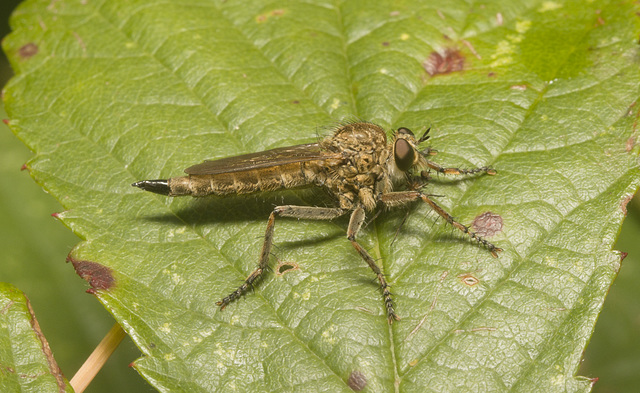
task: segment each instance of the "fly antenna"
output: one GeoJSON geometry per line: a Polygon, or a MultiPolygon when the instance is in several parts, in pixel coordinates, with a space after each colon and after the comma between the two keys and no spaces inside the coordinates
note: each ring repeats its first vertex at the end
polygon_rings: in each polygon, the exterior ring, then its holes
{"type": "Polygon", "coordinates": [[[418,141],[418,145],[419,144],[427,140],[430,136],[428,134],[431,128],[429,127],[420,138],[418,141]]]}

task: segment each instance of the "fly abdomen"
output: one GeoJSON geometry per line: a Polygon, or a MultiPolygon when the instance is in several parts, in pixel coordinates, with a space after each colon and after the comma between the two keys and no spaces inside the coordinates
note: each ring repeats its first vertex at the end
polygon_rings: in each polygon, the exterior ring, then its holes
{"type": "Polygon", "coordinates": [[[188,195],[196,197],[210,195],[222,196],[232,194],[245,194],[249,193],[299,187],[311,184],[315,176],[305,168],[305,163],[293,163],[264,168],[214,174],[193,175],[171,178],[167,180],[147,180],[132,184],[147,191],[170,196],[183,196],[188,195]]]}

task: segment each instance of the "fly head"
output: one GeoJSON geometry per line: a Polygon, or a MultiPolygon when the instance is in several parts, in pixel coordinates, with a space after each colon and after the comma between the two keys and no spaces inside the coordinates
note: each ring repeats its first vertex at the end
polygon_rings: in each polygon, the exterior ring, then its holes
{"type": "Polygon", "coordinates": [[[429,138],[428,134],[429,130],[426,131],[421,138],[417,139],[412,131],[405,127],[401,127],[396,131],[393,146],[393,156],[396,167],[402,172],[409,172],[412,168],[421,169],[426,167],[426,160],[424,157],[424,153],[418,150],[418,145],[429,138]]]}

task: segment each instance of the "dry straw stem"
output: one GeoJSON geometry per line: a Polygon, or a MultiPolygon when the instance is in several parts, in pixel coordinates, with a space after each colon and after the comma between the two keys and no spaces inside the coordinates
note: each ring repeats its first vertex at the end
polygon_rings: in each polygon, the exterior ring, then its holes
{"type": "Polygon", "coordinates": [[[71,380],[70,383],[76,393],[80,393],[85,390],[102,367],[115,350],[126,335],[125,331],[121,327],[118,323],[115,323],[107,334],[88,358],[71,380]]]}

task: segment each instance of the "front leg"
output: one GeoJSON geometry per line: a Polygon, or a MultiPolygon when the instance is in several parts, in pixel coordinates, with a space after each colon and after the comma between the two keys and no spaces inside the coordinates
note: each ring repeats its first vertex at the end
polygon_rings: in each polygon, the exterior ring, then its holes
{"type": "Polygon", "coordinates": [[[269,258],[273,242],[275,222],[276,216],[313,220],[330,220],[343,215],[348,211],[338,208],[313,207],[305,206],[286,205],[275,207],[269,217],[267,225],[262,249],[259,261],[258,266],[245,280],[237,289],[221,300],[216,303],[222,310],[230,303],[243,295],[247,291],[254,281],[258,279],[268,267],[269,258]]]}
{"type": "Polygon", "coordinates": [[[469,235],[474,240],[484,245],[489,250],[493,257],[497,257],[497,253],[502,251],[502,249],[494,245],[474,232],[469,230],[469,228],[455,220],[451,215],[433,201],[428,195],[418,191],[402,191],[400,192],[392,192],[380,195],[379,200],[384,204],[389,207],[397,206],[416,201],[421,200],[426,203],[438,214],[442,217],[455,228],[469,235]]]}
{"type": "Polygon", "coordinates": [[[477,168],[465,169],[458,168],[452,167],[444,167],[432,161],[427,160],[426,163],[428,167],[434,170],[439,173],[447,175],[462,175],[473,174],[483,172],[487,173],[489,175],[495,175],[498,173],[493,169],[486,166],[477,168]]]}
{"type": "Polygon", "coordinates": [[[400,320],[399,316],[395,313],[393,301],[389,286],[382,272],[368,252],[356,241],[356,236],[360,229],[365,219],[365,213],[362,207],[357,207],[353,212],[351,216],[347,232],[347,236],[353,246],[363,259],[367,262],[369,266],[377,276],[379,282],[382,290],[389,323],[391,323],[395,320],[400,320]]]}

